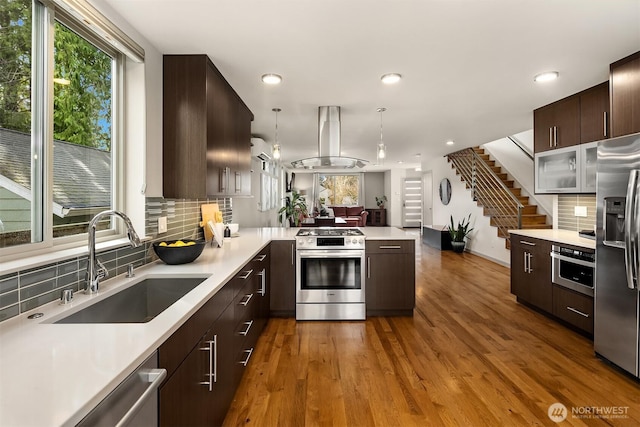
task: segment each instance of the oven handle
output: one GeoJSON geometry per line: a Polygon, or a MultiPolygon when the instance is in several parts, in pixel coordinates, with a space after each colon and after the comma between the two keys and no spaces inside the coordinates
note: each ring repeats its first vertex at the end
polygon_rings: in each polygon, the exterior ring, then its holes
{"type": "Polygon", "coordinates": [[[551,252],[550,254],[552,258],[560,260],[587,267],[595,267],[595,263],[593,262],[578,259],[569,257],[555,253],[556,252],[551,252]]]}
{"type": "Polygon", "coordinates": [[[364,254],[364,250],[347,250],[343,251],[329,250],[323,250],[301,251],[299,250],[297,255],[301,258],[320,258],[318,259],[327,258],[361,258],[364,254]]]}

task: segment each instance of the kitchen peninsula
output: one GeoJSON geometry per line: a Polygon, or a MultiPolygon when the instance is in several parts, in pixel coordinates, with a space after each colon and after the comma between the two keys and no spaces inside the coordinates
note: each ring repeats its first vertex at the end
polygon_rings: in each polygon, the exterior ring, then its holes
{"type": "MultiPolygon", "coordinates": [[[[117,277],[102,283],[99,294],[90,296],[78,293],[71,304],[63,305],[53,302],[37,308],[0,324],[0,366],[13,368],[0,370],[0,425],[43,426],[72,426],[79,422],[150,355],[160,348],[162,366],[162,347],[180,331],[181,327],[227,287],[246,265],[256,259],[272,244],[292,243],[298,229],[290,228],[240,229],[240,236],[226,241],[222,248],[207,247],[195,263],[180,265],[151,264],[137,270],[134,278],[117,277]],[[147,278],[151,277],[208,278],[148,323],[95,324],[53,324],[58,320],[147,278]],[[44,314],[35,320],[27,318],[36,312],[44,314]]],[[[415,236],[393,227],[364,228],[368,242],[401,241],[415,245],[415,236]]],[[[285,258],[279,252],[271,251],[272,260],[285,258]]],[[[278,298],[275,293],[271,295],[272,302],[278,298]]]]}

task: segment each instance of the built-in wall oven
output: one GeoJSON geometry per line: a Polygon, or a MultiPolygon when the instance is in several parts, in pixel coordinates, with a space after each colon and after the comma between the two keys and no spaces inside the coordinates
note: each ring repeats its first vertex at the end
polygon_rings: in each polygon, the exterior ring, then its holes
{"type": "Polygon", "coordinates": [[[594,296],[595,260],[595,252],[590,250],[584,249],[584,250],[557,245],[553,245],[551,254],[552,260],[552,282],[556,284],[590,296],[594,296]]]}
{"type": "Polygon", "coordinates": [[[365,294],[365,236],[358,228],[303,228],[296,234],[296,320],[362,320],[366,319],[365,294]]]}

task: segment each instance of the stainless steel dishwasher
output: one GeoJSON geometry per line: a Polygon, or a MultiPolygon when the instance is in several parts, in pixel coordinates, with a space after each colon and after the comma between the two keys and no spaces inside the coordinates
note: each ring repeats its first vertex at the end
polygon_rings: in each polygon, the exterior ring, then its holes
{"type": "Polygon", "coordinates": [[[158,369],[158,356],[156,351],[130,375],[78,424],[78,426],[95,427],[135,427],[158,426],[158,398],[157,393],[158,387],[167,375],[166,369],[158,369]]]}

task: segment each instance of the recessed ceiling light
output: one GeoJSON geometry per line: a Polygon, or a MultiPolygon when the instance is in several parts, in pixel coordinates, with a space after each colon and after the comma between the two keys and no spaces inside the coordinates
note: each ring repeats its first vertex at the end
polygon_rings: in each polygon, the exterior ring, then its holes
{"type": "Polygon", "coordinates": [[[397,161],[398,164],[403,164],[404,162],[400,160],[401,161],[397,161]]]}
{"type": "Polygon", "coordinates": [[[274,85],[277,84],[281,83],[282,79],[281,75],[271,73],[269,74],[265,74],[261,76],[262,81],[266,84],[274,85]]]}
{"type": "Polygon", "coordinates": [[[402,77],[400,74],[396,73],[389,73],[381,76],[381,81],[385,84],[394,84],[400,81],[402,77]]]}
{"type": "Polygon", "coordinates": [[[454,141],[450,140],[446,142],[446,145],[450,145],[448,146],[454,145],[454,141]]]}
{"type": "Polygon", "coordinates": [[[535,82],[546,82],[554,80],[558,78],[559,74],[557,71],[549,71],[551,72],[547,72],[541,73],[535,76],[534,79],[535,82]]]}

